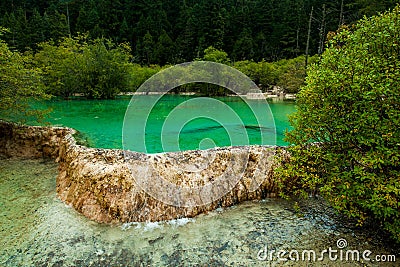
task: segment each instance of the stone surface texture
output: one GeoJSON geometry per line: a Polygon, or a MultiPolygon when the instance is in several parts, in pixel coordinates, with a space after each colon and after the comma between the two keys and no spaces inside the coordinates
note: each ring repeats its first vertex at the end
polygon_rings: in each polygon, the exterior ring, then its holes
{"type": "Polygon", "coordinates": [[[59,198],[90,219],[103,223],[138,222],[168,220],[185,217],[192,217],[218,208],[231,206],[247,200],[253,200],[276,196],[277,191],[273,171],[276,166],[275,157],[281,147],[252,146],[217,148],[205,150],[148,154],[112,149],[89,148],[78,144],[73,136],[75,130],[69,128],[26,126],[0,121],[0,154],[7,157],[53,158],[60,165],[56,183],[59,198]],[[231,181],[212,188],[212,193],[221,190],[222,196],[216,200],[208,197],[208,191],[195,197],[187,193],[217,181],[218,177],[231,181]],[[187,189],[184,193],[178,194],[159,183],[161,177],[165,181],[178,187],[187,189]],[[163,199],[176,199],[176,202],[163,201],[163,199]],[[198,203],[195,205],[180,205],[183,203],[198,203]]]}

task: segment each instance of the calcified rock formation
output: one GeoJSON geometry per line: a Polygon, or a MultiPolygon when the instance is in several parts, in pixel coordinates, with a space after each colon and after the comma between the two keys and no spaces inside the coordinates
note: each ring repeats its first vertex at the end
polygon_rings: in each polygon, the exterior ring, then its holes
{"type": "Polygon", "coordinates": [[[194,216],[221,207],[227,207],[248,200],[259,199],[276,195],[276,186],[273,178],[274,156],[279,148],[259,146],[219,148],[202,151],[191,151],[157,154],[146,154],[117,150],[88,148],[77,144],[73,136],[74,130],[66,128],[20,126],[13,124],[0,122],[0,152],[7,156],[52,157],[59,163],[59,174],[57,178],[57,193],[62,200],[89,218],[101,222],[110,223],[136,221],[155,221],[194,216]],[[210,189],[204,186],[214,183],[210,189]]]}
{"type": "Polygon", "coordinates": [[[74,130],[66,128],[54,127],[42,127],[24,126],[6,122],[0,120],[0,155],[7,157],[39,158],[42,157],[56,159],[58,160],[59,156],[59,144],[61,144],[67,135],[74,133],[74,130]]]}

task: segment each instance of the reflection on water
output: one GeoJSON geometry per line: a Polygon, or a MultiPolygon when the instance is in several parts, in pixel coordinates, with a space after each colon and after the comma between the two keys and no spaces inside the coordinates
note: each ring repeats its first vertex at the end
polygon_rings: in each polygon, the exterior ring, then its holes
{"type": "MultiPolygon", "coordinates": [[[[274,262],[257,260],[257,254],[267,246],[269,250],[314,250],[321,251],[330,247],[336,248],[336,242],[340,237],[347,240],[349,249],[370,250],[375,254],[393,254],[390,248],[385,247],[381,240],[377,239],[364,230],[350,229],[348,224],[337,222],[336,217],[329,209],[321,208],[313,204],[311,209],[302,216],[297,216],[289,202],[277,199],[270,199],[258,202],[247,202],[237,206],[223,210],[219,210],[191,219],[184,218],[163,223],[131,223],[113,226],[98,224],[87,219],[56,198],[55,189],[55,179],[58,167],[53,163],[36,160],[9,160],[0,160],[0,266],[177,266],[181,265],[200,266],[274,266],[274,262]]],[[[348,262],[331,262],[326,258],[324,262],[330,266],[364,266],[360,263],[348,262]]],[[[308,262],[286,262],[286,266],[306,266],[308,262]]],[[[388,264],[379,266],[397,266],[393,263],[388,264]]],[[[321,261],[312,265],[321,267],[321,261]]],[[[281,266],[284,262],[278,262],[276,266],[281,266]]],[[[374,266],[375,262],[367,265],[374,266]]]]}

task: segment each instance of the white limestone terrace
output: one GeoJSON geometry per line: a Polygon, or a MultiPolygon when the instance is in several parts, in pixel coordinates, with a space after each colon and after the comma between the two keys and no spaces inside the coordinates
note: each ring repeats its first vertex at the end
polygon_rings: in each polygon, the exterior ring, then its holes
{"type": "Polygon", "coordinates": [[[249,146],[216,148],[205,150],[199,150],[153,154],[147,154],[114,149],[89,148],[78,144],[72,135],[76,132],[71,128],[27,126],[0,121],[0,155],[29,158],[50,157],[60,164],[57,179],[57,195],[62,200],[90,219],[104,223],[117,223],[158,221],[188,218],[220,208],[227,207],[249,200],[256,200],[276,196],[277,188],[273,173],[276,166],[276,154],[284,148],[273,146],[249,146]]]}

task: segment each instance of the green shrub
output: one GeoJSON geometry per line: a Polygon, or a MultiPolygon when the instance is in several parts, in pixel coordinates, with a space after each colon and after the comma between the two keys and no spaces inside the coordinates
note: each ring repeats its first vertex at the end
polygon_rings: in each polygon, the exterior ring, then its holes
{"type": "Polygon", "coordinates": [[[263,61],[257,62],[245,60],[246,61],[238,61],[234,63],[233,67],[245,74],[247,76],[265,91],[265,90],[274,85],[276,85],[277,77],[277,73],[275,63],[271,63],[263,61]]]}
{"type": "Polygon", "coordinates": [[[130,48],[125,44],[116,45],[109,40],[103,38],[101,39],[89,40],[87,35],[80,35],[73,38],[64,38],[61,42],[57,44],[51,41],[39,44],[39,52],[35,54],[34,58],[37,66],[43,69],[44,73],[44,81],[47,87],[47,91],[53,95],[62,96],[67,98],[77,93],[83,94],[89,98],[100,98],[107,99],[114,98],[120,91],[125,91],[129,85],[131,64],[129,63],[130,55],[130,48]]]}
{"type": "MultiPolygon", "coordinates": [[[[32,106],[32,99],[40,100],[50,97],[43,92],[44,87],[41,81],[41,70],[31,66],[31,59],[28,55],[24,55],[16,51],[11,51],[6,43],[0,39],[0,118],[9,119],[24,122],[29,116],[36,120],[42,119],[46,112],[44,111],[35,110],[32,106]]],[[[8,30],[0,27],[0,38],[2,34],[8,30]]]]}
{"type": "MultiPolygon", "coordinates": [[[[278,61],[274,63],[276,69],[276,73],[277,79],[276,85],[280,87],[287,93],[297,93],[302,86],[304,86],[305,78],[306,74],[305,65],[305,56],[301,56],[291,59],[285,59],[278,61]]],[[[318,54],[312,57],[309,57],[308,62],[312,64],[316,62],[318,58],[318,54]]]]}
{"type": "MultiPolygon", "coordinates": [[[[265,61],[257,62],[245,60],[246,61],[237,61],[232,66],[242,72],[254,81],[264,91],[269,89],[273,86],[279,86],[287,93],[296,93],[299,91],[300,87],[304,85],[305,77],[305,56],[301,56],[291,59],[285,59],[274,62],[267,62],[265,61]]],[[[309,58],[309,62],[313,63],[317,61],[318,57],[317,55],[309,58]]]]}
{"type": "Polygon", "coordinates": [[[327,48],[318,64],[312,66],[309,70],[305,85],[297,96],[298,111],[290,118],[294,129],[287,134],[287,140],[293,145],[289,147],[291,156],[280,170],[283,187],[283,194],[290,195],[304,196],[317,190],[336,208],[348,216],[357,218],[361,225],[367,218],[380,223],[384,229],[391,233],[394,239],[400,241],[400,65],[400,7],[392,11],[375,17],[363,19],[352,28],[344,27],[331,37],[327,48]]]}
{"type": "Polygon", "coordinates": [[[160,66],[156,65],[145,66],[141,66],[138,64],[132,64],[130,72],[130,85],[128,91],[136,91],[145,81],[158,72],[162,69],[160,66]]]}

